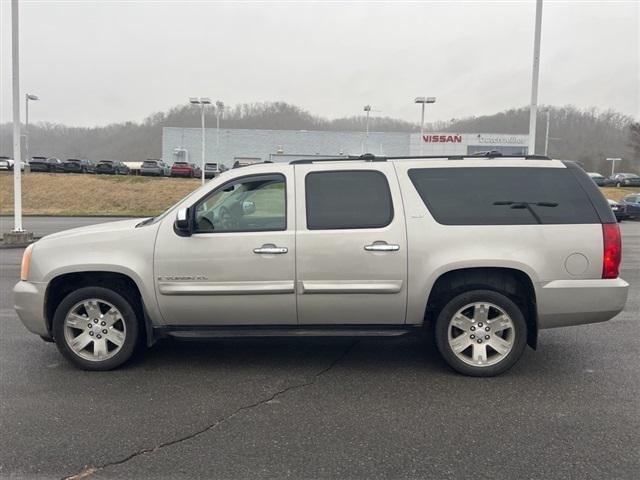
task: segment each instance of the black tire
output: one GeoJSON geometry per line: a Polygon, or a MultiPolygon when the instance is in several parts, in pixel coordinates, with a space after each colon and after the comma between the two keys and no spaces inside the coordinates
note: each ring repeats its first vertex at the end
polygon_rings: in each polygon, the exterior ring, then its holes
{"type": "Polygon", "coordinates": [[[130,302],[113,290],[102,287],[83,287],[67,295],[59,304],[54,315],[52,329],[55,342],[57,347],[64,357],[78,367],[85,370],[105,371],[115,369],[130,359],[134,353],[138,342],[139,330],[139,321],[130,302]],[[94,298],[107,301],[119,310],[126,328],[126,333],[124,341],[119,351],[113,356],[104,360],[87,360],[75,353],[67,343],[64,333],[65,318],[73,306],[84,300],[94,298]]]}
{"type": "Polygon", "coordinates": [[[489,377],[499,375],[511,368],[520,358],[527,344],[527,324],[523,313],[518,305],[506,296],[498,292],[490,290],[471,290],[460,294],[448,301],[440,311],[435,324],[435,336],[437,348],[444,359],[451,368],[464,375],[480,377],[489,377]],[[466,363],[455,354],[449,344],[449,324],[453,316],[462,308],[475,302],[487,302],[497,306],[510,316],[513,324],[513,344],[510,351],[497,363],[484,366],[476,366],[466,363]]]}

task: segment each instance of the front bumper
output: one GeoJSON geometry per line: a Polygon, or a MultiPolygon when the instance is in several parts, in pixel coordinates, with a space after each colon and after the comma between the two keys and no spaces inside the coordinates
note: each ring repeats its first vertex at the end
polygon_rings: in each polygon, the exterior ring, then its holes
{"type": "Polygon", "coordinates": [[[602,322],[612,318],[622,311],[627,299],[629,284],[620,278],[614,279],[574,280],[557,280],[540,285],[537,289],[538,321],[539,329],[552,328],[602,322]]]}
{"type": "Polygon", "coordinates": [[[14,286],[14,307],[18,316],[27,329],[31,332],[44,337],[50,337],[50,333],[48,328],[44,310],[47,283],[21,281],[14,286]]]}

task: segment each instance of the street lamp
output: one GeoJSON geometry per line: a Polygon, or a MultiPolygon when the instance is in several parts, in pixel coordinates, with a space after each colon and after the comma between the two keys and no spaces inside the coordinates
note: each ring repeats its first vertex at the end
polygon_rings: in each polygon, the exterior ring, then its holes
{"type": "Polygon", "coordinates": [[[216,146],[219,147],[219,134],[220,122],[220,118],[223,113],[225,107],[223,102],[219,100],[215,102],[216,110],[216,146]]]}
{"type": "Polygon", "coordinates": [[[369,120],[371,109],[371,105],[365,105],[362,110],[366,112],[366,125],[365,127],[366,129],[364,153],[368,153],[369,152],[368,148],[369,134],[369,120]]]}
{"type": "Polygon", "coordinates": [[[613,177],[615,174],[615,163],[622,160],[622,158],[606,158],[606,161],[611,161],[612,163],[611,177],[613,177]]]}
{"type": "Polygon", "coordinates": [[[26,93],[25,96],[25,161],[28,162],[29,160],[29,134],[28,130],[29,126],[29,101],[36,101],[40,98],[36,95],[26,93]]]}
{"type": "Polygon", "coordinates": [[[211,104],[210,98],[206,97],[190,97],[189,102],[194,105],[200,105],[201,113],[201,126],[202,134],[201,143],[202,141],[201,149],[202,155],[201,164],[201,179],[203,186],[205,182],[205,116],[204,112],[205,106],[211,104]]]}
{"type": "Polygon", "coordinates": [[[537,111],[538,89],[539,74],[540,54],[541,25],[542,19],[542,14],[543,0],[537,0],[535,23],[534,46],[533,58],[532,79],[531,101],[530,108],[529,139],[529,144],[528,153],[531,155],[535,154],[536,132],[537,111]]]}
{"type": "Polygon", "coordinates": [[[545,108],[546,118],[546,128],[545,139],[544,156],[548,156],[549,135],[550,123],[550,110],[548,107],[546,110],[545,108]]]}
{"type": "Polygon", "coordinates": [[[415,104],[421,104],[421,119],[420,142],[420,155],[424,154],[423,153],[424,135],[424,128],[425,108],[425,104],[431,104],[436,102],[436,97],[415,97],[415,104]]]}

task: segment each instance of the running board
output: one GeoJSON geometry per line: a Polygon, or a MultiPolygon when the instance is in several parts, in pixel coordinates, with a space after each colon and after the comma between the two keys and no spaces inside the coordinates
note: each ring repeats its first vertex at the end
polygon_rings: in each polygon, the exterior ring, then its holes
{"type": "Polygon", "coordinates": [[[406,326],[388,326],[372,325],[360,326],[352,325],[318,326],[311,325],[302,327],[296,326],[170,326],[154,327],[154,336],[161,336],[165,335],[182,339],[215,338],[280,337],[389,337],[400,336],[417,332],[420,327],[406,326]]]}

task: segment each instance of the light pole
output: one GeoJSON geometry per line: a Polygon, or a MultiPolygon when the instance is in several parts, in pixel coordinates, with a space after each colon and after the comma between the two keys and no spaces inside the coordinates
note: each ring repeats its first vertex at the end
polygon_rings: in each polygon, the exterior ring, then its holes
{"type": "Polygon", "coordinates": [[[368,153],[369,151],[368,147],[369,137],[369,120],[371,109],[371,105],[366,105],[363,107],[363,111],[366,112],[365,136],[365,144],[364,153],[368,153]]]}
{"type": "Polygon", "coordinates": [[[545,142],[544,155],[547,156],[548,154],[549,137],[550,119],[550,110],[548,107],[546,110],[546,125],[545,142]]]}
{"type": "Polygon", "coordinates": [[[36,101],[40,98],[36,95],[26,93],[25,96],[25,161],[28,162],[29,160],[29,131],[28,133],[29,125],[29,101],[36,101]]]}
{"type": "Polygon", "coordinates": [[[415,97],[415,104],[421,104],[421,119],[420,142],[420,155],[424,154],[423,153],[424,135],[424,129],[425,107],[426,104],[431,104],[436,102],[436,97],[415,97]]]}
{"type": "Polygon", "coordinates": [[[211,100],[207,97],[190,97],[189,102],[194,105],[200,105],[201,113],[201,131],[202,129],[201,148],[202,155],[201,164],[201,179],[203,186],[205,182],[205,109],[205,105],[211,104],[211,100]]]}
{"type": "Polygon", "coordinates": [[[216,146],[219,147],[219,134],[220,122],[220,118],[224,110],[224,104],[222,101],[218,100],[215,104],[216,108],[216,146]]]}
{"type": "Polygon", "coordinates": [[[531,155],[535,154],[536,132],[537,106],[539,70],[540,58],[540,50],[541,28],[543,0],[537,0],[536,9],[534,45],[532,76],[532,86],[530,112],[529,139],[529,149],[528,153],[531,155]]]}
{"type": "Polygon", "coordinates": [[[611,177],[613,177],[615,173],[615,162],[623,160],[620,158],[606,158],[606,161],[611,161],[612,163],[611,177]]]}

